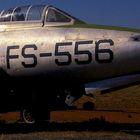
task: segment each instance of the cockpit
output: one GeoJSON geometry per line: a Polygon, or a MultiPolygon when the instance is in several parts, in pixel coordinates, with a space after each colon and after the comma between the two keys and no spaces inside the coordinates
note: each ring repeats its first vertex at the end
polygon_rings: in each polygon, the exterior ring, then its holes
{"type": "Polygon", "coordinates": [[[3,10],[0,14],[0,24],[3,23],[3,24],[8,23],[24,23],[22,22],[27,23],[27,22],[29,23],[42,22],[43,24],[54,25],[52,24],[63,25],[70,25],[74,23],[77,19],[62,11],[56,8],[51,6],[41,5],[33,5],[31,6],[23,6],[10,9],[6,10],[3,10]]]}

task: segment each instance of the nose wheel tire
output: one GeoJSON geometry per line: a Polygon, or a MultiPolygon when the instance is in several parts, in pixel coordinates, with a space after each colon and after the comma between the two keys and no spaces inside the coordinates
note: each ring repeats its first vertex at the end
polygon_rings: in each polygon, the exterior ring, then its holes
{"type": "Polygon", "coordinates": [[[27,124],[34,124],[35,122],[35,120],[30,110],[26,109],[23,109],[21,112],[21,117],[23,122],[27,124]]]}

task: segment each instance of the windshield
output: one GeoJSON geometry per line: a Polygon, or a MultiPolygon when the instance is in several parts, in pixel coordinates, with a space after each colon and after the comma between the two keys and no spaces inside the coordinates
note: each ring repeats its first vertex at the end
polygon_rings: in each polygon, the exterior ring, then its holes
{"type": "Polygon", "coordinates": [[[47,15],[46,22],[69,22],[72,20],[63,14],[53,9],[49,8],[47,15]]]}

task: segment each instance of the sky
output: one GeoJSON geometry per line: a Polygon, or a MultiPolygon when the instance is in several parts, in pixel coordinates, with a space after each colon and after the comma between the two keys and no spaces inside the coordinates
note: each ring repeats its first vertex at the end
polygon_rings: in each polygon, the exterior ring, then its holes
{"type": "Polygon", "coordinates": [[[65,11],[73,16],[74,16],[88,23],[93,24],[108,25],[119,26],[136,28],[140,28],[140,0],[0,0],[0,11],[4,9],[11,8],[18,6],[28,5],[43,4],[52,5],[60,9],[65,11]]]}

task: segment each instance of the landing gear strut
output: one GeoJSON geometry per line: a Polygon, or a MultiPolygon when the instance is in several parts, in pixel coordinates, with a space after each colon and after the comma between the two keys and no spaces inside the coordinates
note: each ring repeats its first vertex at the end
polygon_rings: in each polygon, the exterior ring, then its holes
{"type": "MultiPolygon", "coordinates": [[[[22,121],[28,124],[32,124],[37,122],[49,120],[50,118],[50,111],[55,110],[57,110],[64,109],[62,110],[69,109],[69,107],[72,107],[73,102],[74,102],[78,99],[83,95],[85,94],[85,91],[84,86],[74,85],[74,86],[58,87],[54,89],[50,88],[47,89],[46,93],[43,92],[46,90],[42,90],[38,89],[37,91],[32,92],[32,96],[28,99],[27,103],[23,103],[26,105],[21,108],[25,108],[21,110],[21,117],[22,121]]],[[[31,91],[30,92],[31,94],[31,91]]]]}

